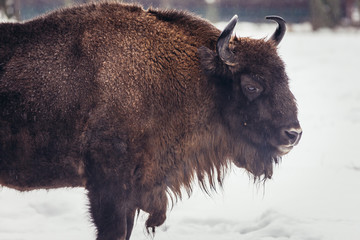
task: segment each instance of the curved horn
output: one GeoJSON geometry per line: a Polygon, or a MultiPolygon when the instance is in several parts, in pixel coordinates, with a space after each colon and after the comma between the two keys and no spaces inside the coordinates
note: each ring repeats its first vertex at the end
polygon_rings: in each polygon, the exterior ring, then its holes
{"type": "Polygon", "coordinates": [[[218,55],[225,64],[229,65],[233,65],[235,64],[234,59],[234,54],[230,51],[229,46],[230,39],[232,35],[235,26],[238,20],[238,16],[234,15],[225,28],[222,32],[220,36],[217,41],[216,50],[218,55]]]}
{"type": "Polygon", "coordinates": [[[286,30],[286,23],[284,19],[282,17],[278,16],[267,16],[266,19],[268,20],[272,20],[278,23],[278,26],[276,30],[272,36],[271,36],[270,40],[274,41],[276,44],[277,46],[281,41],[282,39],[285,34],[286,30]]]}

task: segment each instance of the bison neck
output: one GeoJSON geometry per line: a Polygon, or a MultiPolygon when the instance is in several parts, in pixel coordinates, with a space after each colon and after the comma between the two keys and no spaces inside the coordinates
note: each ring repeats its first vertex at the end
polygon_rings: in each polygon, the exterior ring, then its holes
{"type": "Polygon", "coordinates": [[[192,190],[192,183],[198,179],[200,185],[207,193],[209,189],[215,189],[217,184],[222,184],[223,178],[226,171],[235,155],[241,154],[232,141],[227,131],[214,121],[213,123],[209,123],[209,118],[205,121],[191,126],[174,127],[172,133],[168,128],[166,134],[161,134],[156,138],[152,138],[151,145],[158,148],[151,147],[148,149],[155,149],[159,150],[160,145],[162,150],[153,152],[152,151],[151,158],[150,170],[146,171],[143,177],[147,182],[152,176],[156,176],[154,180],[155,184],[166,188],[176,196],[181,197],[183,188],[190,194],[192,190]]]}

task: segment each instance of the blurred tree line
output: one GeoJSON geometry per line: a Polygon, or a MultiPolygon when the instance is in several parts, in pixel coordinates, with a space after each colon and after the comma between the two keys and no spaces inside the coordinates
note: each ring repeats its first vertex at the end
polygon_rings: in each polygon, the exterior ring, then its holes
{"type": "Polygon", "coordinates": [[[16,19],[20,19],[20,1],[18,0],[0,0],[0,17],[4,16],[4,17],[16,19]]]}
{"type": "Polygon", "coordinates": [[[322,27],[328,27],[332,28],[341,25],[355,25],[359,26],[360,22],[360,0],[309,0],[309,6],[311,14],[311,21],[312,25],[315,30],[322,27]]]}
{"type": "MultiPolygon", "coordinates": [[[[134,2],[142,4],[146,8],[151,6],[155,7],[185,9],[194,12],[214,22],[222,20],[228,20],[233,14],[238,14],[241,21],[254,21],[252,22],[262,21],[265,15],[275,14],[283,16],[289,22],[301,22],[310,21],[315,30],[319,28],[326,27],[332,28],[341,25],[353,25],[360,26],[360,0],[250,0],[160,0],[120,0],[117,2],[134,2]]],[[[9,18],[20,20],[28,19],[45,12],[63,6],[69,6],[69,5],[89,2],[97,0],[0,0],[0,14],[6,15],[9,18]]]]}

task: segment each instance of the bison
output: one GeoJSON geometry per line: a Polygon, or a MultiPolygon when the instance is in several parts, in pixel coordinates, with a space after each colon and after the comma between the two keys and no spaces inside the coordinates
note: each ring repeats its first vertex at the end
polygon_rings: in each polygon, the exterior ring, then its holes
{"type": "Polygon", "coordinates": [[[297,105],[288,85],[288,81],[283,62],[277,54],[277,46],[283,38],[286,28],[284,20],[276,16],[266,17],[278,23],[276,31],[268,40],[237,37],[232,35],[238,16],[234,16],[222,32],[205,20],[186,12],[172,10],[144,9],[138,5],[105,2],[82,5],[56,11],[26,22],[0,24],[0,184],[21,191],[70,187],[85,187],[88,193],[91,216],[96,227],[98,240],[130,239],[136,212],[143,210],[149,214],[145,227],[151,230],[165,222],[169,199],[181,198],[183,188],[190,194],[195,178],[206,191],[222,183],[224,174],[231,163],[248,171],[258,180],[271,178],[274,164],[297,144],[302,133],[297,117],[297,105]]]}

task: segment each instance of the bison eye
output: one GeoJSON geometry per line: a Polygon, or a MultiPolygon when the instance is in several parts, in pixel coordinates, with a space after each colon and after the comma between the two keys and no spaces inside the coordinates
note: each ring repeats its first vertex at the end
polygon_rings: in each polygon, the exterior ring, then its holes
{"type": "Polygon", "coordinates": [[[258,97],[263,91],[263,88],[259,81],[255,80],[254,78],[249,75],[243,75],[241,78],[241,85],[243,93],[250,101],[252,101],[258,97]]]}
{"type": "Polygon", "coordinates": [[[260,89],[254,86],[249,85],[245,87],[246,90],[251,93],[259,92],[260,90],[260,89]]]}

